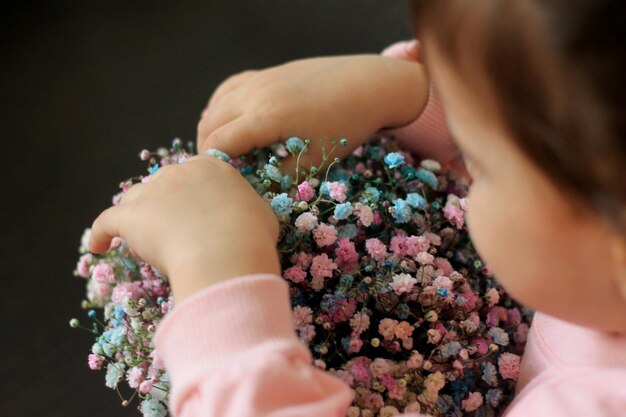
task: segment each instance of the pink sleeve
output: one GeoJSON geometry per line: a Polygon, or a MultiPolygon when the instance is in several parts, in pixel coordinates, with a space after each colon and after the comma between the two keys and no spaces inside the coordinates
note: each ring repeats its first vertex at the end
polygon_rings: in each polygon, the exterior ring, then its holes
{"type": "MultiPolygon", "coordinates": [[[[407,125],[398,127],[382,129],[378,133],[395,136],[398,141],[422,158],[431,158],[441,162],[444,166],[448,164],[454,169],[464,172],[464,165],[460,152],[451,137],[447,127],[442,106],[432,82],[429,89],[429,98],[423,111],[417,119],[407,125]]],[[[412,40],[396,42],[384,49],[380,54],[384,56],[419,62],[411,47],[412,40]]]]}
{"type": "MultiPolygon", "coordinates": [[[[311,351],[298,339],[293,327],[288,285],[280,276],[269,274],[253,274],[219,283],[198,292],[176,306],[159,325],[155,339],[155,344],[169,374],[171,382],[170,409],[174,417],[288,417],[344,417],[353,399],[353,392],[346,383],[333,375],[312,365],[311,351]]],[[[403,417],[418,417],[415,413],[403,417]]]]}
{"type": "Polygon", "coordinates": [[[586,371],[574,372],[567,372],[548,378],[521,392],[507,409],[503,417],[549,416],[554,417],[622,417],[626,416],[626,373],[624,369],[605,369],[599,368],[586,371]]]}

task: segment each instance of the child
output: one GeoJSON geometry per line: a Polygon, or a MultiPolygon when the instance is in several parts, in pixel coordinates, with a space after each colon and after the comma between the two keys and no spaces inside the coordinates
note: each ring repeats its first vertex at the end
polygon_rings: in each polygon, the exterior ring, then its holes
{"type": "MultiPolygon", "coordinates": [[[[504,416],[626,416],[626,186],[622,172],[626,164],[623,72],[625,6],[617,0],[568,1],[441,0],[416,4],[413,11],[424,55],[415,42],[395,44],[383,53],[389,56],[359,55],[297,61],[261,71],[248,71],[228,79],[215,91],[199,125],[199,149],[215,147],[234,156],[285,137],[348,137],[353,149],[372,132],[388,127],[420,156],[438,158],[463,175],[463,161],[448,138],[446,127],[453,133],[473,180],[468,200],[467,221],[477,250],[512,296],[537,311],[521,366],[516,397],[504,416]],[[447,120],[444,126],[440,100],[447,120]]],[[[210,157],[198,155],[183,165],[161,168],[148,183],[135,185],[118,206],[107,209],[94,222],[90,247],[95,253],[107,250],[112,236],[123,236],[138,255],[170,276],[177,305],[159,327],[155,342],[172,380],[171,409],[174,416],[345,416],[353,396],[345,382],[311,365],[311,355],[292,329],[287,283],[281,279],[275,246],[279,228],[272,212],[231,166],[210,157]],[[221,193],[228,193],[228,199],[214,199],[221,193]]],[[[399,410],[416,417],[419,409],[399,410]]]]}

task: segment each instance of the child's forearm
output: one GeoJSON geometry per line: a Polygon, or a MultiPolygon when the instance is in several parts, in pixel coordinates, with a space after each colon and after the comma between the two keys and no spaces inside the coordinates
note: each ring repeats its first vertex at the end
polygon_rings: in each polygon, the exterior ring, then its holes
{"type": "Polygon", "coordinates": [[[424,66],[418,63],[389,57],[381,56],[382,67],[386,73],[383,78],[390,81],[380,87],[386,89],[377,96],[385,98],[384,102],[379,102],[383,113],[381,129],[406,125],[418,118],[424,109],[428,100],[430,84],[424,66]]]}
{"type": "Polygon", "coordinates": [[[169,277],[174,297],[177,303],[199,291],[207,287],[241,276],[260,273],[267,273],[281,275],[280,263],[275,244],[271,239],[263,239],[240,237],[216,240],[213,250],[209,250],[204,246],[202,255],[190,253],[188,257],[189,261],[183,260],[173,269],[169,277]]]}

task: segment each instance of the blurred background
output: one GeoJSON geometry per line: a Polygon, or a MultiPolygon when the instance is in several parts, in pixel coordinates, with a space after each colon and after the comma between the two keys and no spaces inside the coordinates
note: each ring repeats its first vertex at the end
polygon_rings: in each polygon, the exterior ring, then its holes
{"type": "Polygon", "coordinates": [[[1,143],[4,149],[0,167],[2,190],[0,238],[0,416],[92,416],[137,416],[136,402],[124,410],[115,392],[104,386],[104,373],[88,370],[87,357],[94,335],[67,326],[73,316],[88,322],[79,305],[85,294],[85,281],[73,276],[81,234],[111,202],[121,180],[143,173],[146,164],[137,157],[139,150],[168,146],[173,137],[194,141],[199,114],[218,84],[230,75],[247,69],[259,69],[306,57],[379,52],[391,43],[412,37],[406,3],[401,0],[351,0],[285,1],[226,0],[218,1],[116,1],[0,2],[0,39],[1,143]]]}

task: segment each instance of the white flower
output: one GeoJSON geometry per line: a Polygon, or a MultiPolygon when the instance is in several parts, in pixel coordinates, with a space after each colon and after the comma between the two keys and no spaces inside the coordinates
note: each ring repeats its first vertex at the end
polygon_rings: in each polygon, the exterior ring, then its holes
{"type": "Polygon", "coordinates": [[[115,389],[118,383],[124,374],[124,364],[120,363],[112,363],[112,362],[107,365],[107,372],[105,378],[105,385],[111,389],[115,389]]]}
{"type": "Polygon", "coordinates": [[[81,238],[81,243],[79,249],[79,253],[83,254],[89,251],[88,246],[91,234],[91,228],[86,228],[83,233],[82,237],[81,238]]]}
{"type": "Polygon", "coordinates": [[[163,417],[166,415],[166,411],[165,407],[161,403],[161,402],[156,399],[152,398],[153,399],[142,401],[141,406],[141,411],[144,417],[163,417]]]}
{"type": "Polygon", "coordinates": [[[303,233],[308,232],[312,230],[316,227],[318,223],[318,219],[313,213],[309,212],[305,212],[298,216],[294,223],[298,230],[303,233]]]}

